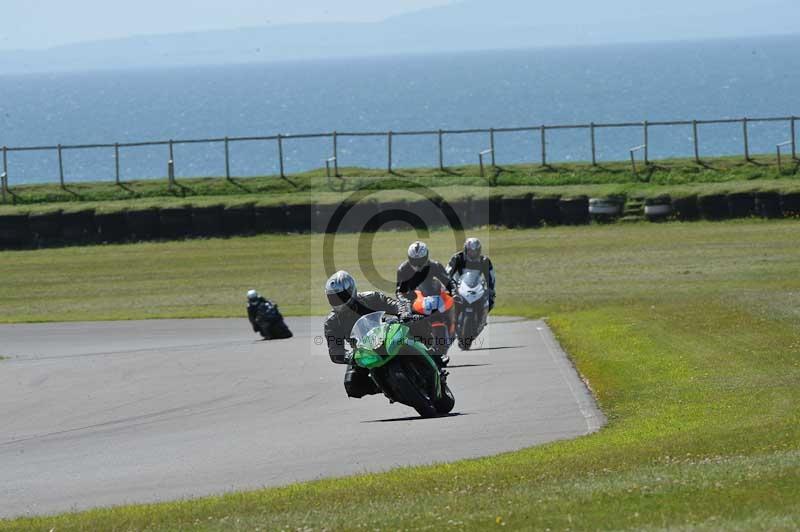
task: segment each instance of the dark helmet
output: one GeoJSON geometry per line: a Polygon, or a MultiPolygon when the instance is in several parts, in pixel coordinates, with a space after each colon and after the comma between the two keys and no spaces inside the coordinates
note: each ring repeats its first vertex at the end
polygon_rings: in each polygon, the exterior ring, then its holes
{"type": "Polygon", "coordinates": [[[417,241],[412,243],[408,250],[408,260],[411,267],[416,271],[420,271],[426,267],[430,263],[428,246],[423,242],[417,241]]]}
{"type": "Polygon", "coordinates": [[[476,238],[470,238],[465,241],[464,247],[465,259],[472,261],[479,260],[482,255],[482,246],[480,240],[476,238]]]}
{"type": "Polygon", "coordinates": [[[325,285],[325,291],[329,304],[334,308],[338,308],[348,304],[356,295],[356,284],[354,279],[347,271],[339,271],[329,278],[325,285]]]}

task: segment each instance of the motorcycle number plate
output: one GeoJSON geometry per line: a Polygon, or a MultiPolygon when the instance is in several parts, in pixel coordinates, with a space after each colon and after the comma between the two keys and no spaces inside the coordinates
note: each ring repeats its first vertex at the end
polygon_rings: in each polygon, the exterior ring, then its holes
{"type": "Polygon", "coordinates": [[[471,308],[468,308],[464,310],[467,312],[472,312],[475,310],[471,308]]]}

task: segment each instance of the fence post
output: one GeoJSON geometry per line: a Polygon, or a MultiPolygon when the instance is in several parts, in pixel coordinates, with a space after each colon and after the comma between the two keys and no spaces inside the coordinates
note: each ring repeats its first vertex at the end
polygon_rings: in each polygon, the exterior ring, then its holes
{"type": "Polygon", "coordinates": [[[59,171],[60,187],[65,190],[64,173],[63,165],[62,150],[62,146],[59,144],[57,147],[58,157],[59,171]]]}
{"type": "Polygon", "coordinates": [[[388,162],[387,166],[388,172],[390,175],[392,172],[392,141],[393,135],[392,131],[388,131],[387,136],[387,140],[388,162]]]}
{"type": "Polygon", "coordinates": [[[115,181],[116,185],[121,185],[120,176],[120,163],[119,148],[119,144],[115,142],[114,150],[115,148],[115,181]]]}
{"type": "Polygon", "coordinates": [[[338,153],[338,134],[335,130],[332,135],[334,166],[334,173],[335,177],[339,177],[338,153]]]}
{"type": "Polygon", "coordinates": [[[797,117],[792,116],[790,121],[791,143],[792,159],[797,161],[796,138],[796,126],[795,122],[797,117]]]}
{"type": "Polygon", "coordinates": [[[643,121],[644,149],[644,163],[646,167],[649,163],[649,124],[647,120],[643,121]]]}
{"type": "Polygon", "coordinates": [[[438,131],[438,147],[439,167],[440,171],[444,171],[445,167],[444,166],[443,141],[443,132],[440,128],[438,131]]]}
{"type": "Polygon", "coordinates": [[[174,147],[173,140],[170,139],[168,144],[169,148],[169,160],[172,161],[173,166],[174,168],[174,147]]]}
{"type": "Polygon", "coordinates": [[[591,149],[591,158],[593,166],[597,166],[596,147],[595,124],[593,121],[590,125],[591,149]]]}
{"type": "Polygon", "coordinates": [[[542,166],[547,166],[546,143],[546,126],[542,124],[541,129],[541,162],[542,166]]]}
{"type": "Polygon", "coordinates": [[[495,133],[494,128],[490,128],[490,139],[491,159],[491,163],[493,168],[497,167],[496,166],[495,145],[495,133]]]}
{"type": "Polygon", "coordinates": [[[225,162],[226,172],[226,180],[230,181],[231,178],[230,167],[229,140],[230,139],[226,136],[224,139],[225,162]]]}
{"type": "Polygon", "coordinates": [[[4,145],[2,149],[3,155],[3,162],[2,183],[0,183],[0,188],[2,188],[2,199],[3,203],[6,203],[7,199],[6,197],[8,189],[8,163],[7,154],[8,148],[4,145]]]}
{"type": "Polygon", "coordinates": [[[696,119],[692,121],[693,131],[693,144],[695,161],[698,165],[700,162],[699,142],[698,133],[698,123],[696,119]]]}
{"type": "Polygon", "coordinates": [[[280,132],[277,136],[277,141],[279,160],[279,169],[281,178],[285,178],[284,154],[283,151],[283,138],[280,132]]]}
{"type": "Polygon", "coordinates": [[[170,190],[174,189],[175,185],[175,179],[174,160],[170,159],[168,162],[168,186],[170,190]]]}
{"type": "Polygon", "coordinates": [[[743,129],[744,146],[745,160],[749,162],[751,160],[750,156],[749,143],[748,122],[748,118],[744,117],[742,121],[743,129]]]}

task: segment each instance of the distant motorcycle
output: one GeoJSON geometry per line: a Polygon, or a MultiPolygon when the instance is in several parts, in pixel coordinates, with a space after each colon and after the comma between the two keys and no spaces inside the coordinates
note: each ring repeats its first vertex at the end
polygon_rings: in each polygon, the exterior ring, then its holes
{"type": "Polygon", "coordinates": [[[413,314],[427,317],[426,319],[416,322],[412,328],[413,334],[429,347],[442,366],[446,366],[449,362],[448,351],[454,339],[455,330],[454,300],[439,280],[425,280],[417,289],[411,307],[413,314]]]}
{"type": "Polygon", "coordinates": [[[263,300],[258,303],[252,322],[253,326],[257,329],[260,335],[266,340],[291,338],[293,335],[285,322],[283,317],[279,311],[277,305],[268,300],[263,300]]]}
{"type": "Polygon", "coordinates": [[[392,402],[399,402],[413,408],[423,417],[433,417],[451,412],[455,404],[455,399],[446,382],[446,373],[438,367],[426,346],[411,337],[409,327],[396,318],[387,315],[383,312],[376,312],[361,317],[353,327],[350,336],[356,343],[351,360],[357,365],[370,371],[370,376],[387,398],[392,402]]]}
{"type": "Polygon", "coordinates": [[[469,350],[476,339],[486,326],[490,304],[488,290],[480,272],[476,270],[466,270],[459,279],[457,293],[455,300],[456,312],[456,330],[459,348],[464,351],[469,350]]]}

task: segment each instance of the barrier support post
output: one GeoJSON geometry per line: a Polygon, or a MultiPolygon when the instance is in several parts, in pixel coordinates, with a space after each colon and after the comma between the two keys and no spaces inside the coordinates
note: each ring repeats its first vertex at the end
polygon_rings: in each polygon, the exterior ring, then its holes
{"type": "Polygon", "coordinates": [[[119,143],[115,143],[114,150],[115,150],[114,154],[115,162],[115,182],[118,187],[121,183],[120,172],[120,160],[119,147],[119,143]]]}
{"type": "Polygon", "coordinates": [[[3,170],[1,175],[2,179],[0,185],[1,190],[2,188],[2,201],[4,204],[7,202],[8,184],[8,162],[7,153],[8,149],[5,145],[2,149],[3,157],[3,170]]]}
{"type": "Polygon", "coordinates": [[[65,190],[64,172],[62,152],[62,147],[60,144],[57,146],[58,160],[59,170],[59,174],[60,188],[65,190]]]}
{"type": "Polygon", "coordinates": [[[226,180],[231,181],[230,163],[229,142],[229,137],[224,137],[225,162],[226,176],[226,180]]]}
{"type": "Polygon", "coordinates": [[[334,164],[334,174],[336,178],[340,176],[339,170],[338,159],[338,134],[335,130],[332,135],[333,152],[332,156],[334,164]]]}
{"type": "Polygon", "coordinates": [[[392,174],[393,170],[392,165],[393,135],[392,130],[387,133],[387,164],[388,174],[392,174]]]}
{"type": "Polygon", "coordinates": [[[546,126],[542,124],[541,129],[541,166],[547,166],[546,142],[546,126]]]}
{"type": "Polygon", "coordinates": [[[743,130],[744,148],[745,161],[749,162],[751,161],[749,145],[748,119],[748,118],[744,117],[742,121],[743,130]]]}
{"type": "Polygon", "coordinates": [[[440,128],[438,131],[438,151],[439,167],[440,171],[444,171],[445,167],[444,166],[443,140],[443,132],[440,128]]]}
{"type": "Polygon", "coordinates": [[[283,142],[283,138],[280,132],[277,136],[277,142],[279,162],[279,167],[280,177],[285,180],[285,168],[284,161],[283,142]]]}
{"type": "Polygon", "coordinates": [[[491,159],[491,163],[493,168],[496,168],[495,145],[495,133],[494,128],[490,128],[490,139],[491,159]]]}

